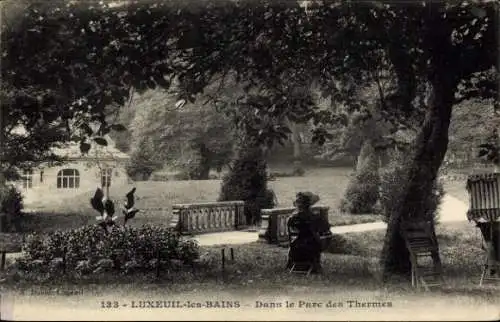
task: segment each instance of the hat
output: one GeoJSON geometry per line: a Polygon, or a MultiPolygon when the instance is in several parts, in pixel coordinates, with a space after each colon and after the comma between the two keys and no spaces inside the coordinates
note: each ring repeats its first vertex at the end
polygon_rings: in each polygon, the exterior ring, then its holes
{"type": "Polygon", "coordinates": [[[301,192],[297,193],[295,202],[293,203],[296,204],[303,204],[307,206],[311,206],[318,202],[320,200],[319,196],[311,192],[307,191],[308,192],[301,192]]]}

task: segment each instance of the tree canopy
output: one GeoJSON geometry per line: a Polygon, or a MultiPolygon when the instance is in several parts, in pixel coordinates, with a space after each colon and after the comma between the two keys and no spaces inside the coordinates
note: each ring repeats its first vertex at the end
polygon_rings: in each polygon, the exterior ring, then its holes
{"type": "MultiPolygon", "coordinates": [[[[90,133],[86,121],[99,121],[102,125],[97,134],[105,134],[118,125],[108,124],[105,111],[109,105],[123,106],[129,97],[131,87],[139,92],[160,87],[168,89],[176,77],[180,82],[179,100],[193,102],[215,78],[232,73],[245,92],[239,102],[243,109],[237,116],[240,123],[258,144],[271,144],[290,131],[283,120],[301,121],[314,120],[315,141],[323,142],[326,134],[324,127],[345,120],[334,111],[322,110],[312,104],[309,95],[298,95],[300,89],[318,86],[323,94],[346,107],[348,113],[361,109],[356,97],[357,90],[377,80],[374,66],[382,66],[396,75],[394,90],[383,98],[380,111],[384,118],[398,120],[413,113],[418,93],[428,86],[431,90],[426,103],[425,118],[417,139],[406,190],[390,222],[384,252],[403,243],[396,238],[401,217],[419,217],[418,198],[426,198],[446,152],[452,107],[458,100],[478,96],[490,97],[496,94],[495,73],[488,74],[496,64],[495,18],[496,2],[467,1],[450,3],[430,1],[411,2],[377,1],[313,1],[306,11],[296,1],[250,0],[211,0],[130,1],[117,4],[99,1],[34,2],[25,0],[26,10],[15,11],[15,18],[2,19],[2,85],[16,91],[29,88],[32,93],[44,93],[35,100],[22,97],[6,108],[18,112],[31,125],[41,118],[47,123],[58,122],[62,124],[71,119],[80,118],[81,133],[71,134],[72,139],[81,140],[83,148],[90,133]]],[[[394,256],[385,266],[394,266],[394,256]]]]}
{"type": "Polygon", "coordinates": [[[101,114],[108,104],[124,105],[132,87],[141,92],[158,86],[168,88],[174,75],[180,78],[183,90],[179,97],[192,101],[215,77],[235,70],[239,82],[244,82],[248,89],[259,89],[258,95],[269,97],[272,103],[265,111],[269,114],[289,113],[293,117],[312,117],[307,109],[301,114],[300,105],[291,108],[287,98],[298,85],[309,86],[310,80],[317,80],[326,95],[333,95],[340,101],[348,101],[354,87],[371,80],[371,67],[389,61],[396,72],[399,90],[386,100],[397,102],[397,111],[410,108],[418,83],[416,78],[423,77],[429,80],[447,66],[457,66],[454,81],[468,80],[472,74],[491,68],[495,61],[493,7],[491,3],[474,4],[470,2],[450,4],[423,1],[409,5],[383,1],[363,2],[324,1],[322,6],[309,14],[293,1],[172,1],[131,1],[120,6],[98,1],[26,2],[28,7],[15,21],[5,19],[2,32],[2,77],[4,82],[16,89],[30,87],[44,91],[43,100],[28,104],[35,113],[26,109],[33,122],[41,115],[47,122],[70,118],[77,112],[84,112],[89,118],[105,122],[101,114]],[[449,46],[444,48],[443,38],[449,46]]]}

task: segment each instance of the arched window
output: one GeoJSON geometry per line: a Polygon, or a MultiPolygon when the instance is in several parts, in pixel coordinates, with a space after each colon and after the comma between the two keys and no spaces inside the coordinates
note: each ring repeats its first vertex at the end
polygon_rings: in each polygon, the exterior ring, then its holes
{"type": "Polygon", "coordinates": [[[113,168],[106,168],[101,171],[101,184],[102,188],[109,187],[110,187],[111,183],[112,173],[113,168]]]}
{"type": "Polygon", "coordinates": [[[57,177],[57,188],[69,188],[67,189],[75,188],[79,188],[80,178],[79,171],[75,169],[63,169],[58,172],[57,177]]]}
{"type": "Polygon", "coordinates": [[[25,189],[29,189],[33,187],[33,170],[24,170],[21,176],[23,188],[25,189]]]}

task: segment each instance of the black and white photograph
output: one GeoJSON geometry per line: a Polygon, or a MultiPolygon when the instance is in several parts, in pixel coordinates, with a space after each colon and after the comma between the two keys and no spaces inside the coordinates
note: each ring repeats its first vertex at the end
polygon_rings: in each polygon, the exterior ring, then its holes
{"type": "Polygon", "coordinates": [[[0,0],[0,321],[492,321],[500,318],[500,2],[491,0],[0,0]]]}

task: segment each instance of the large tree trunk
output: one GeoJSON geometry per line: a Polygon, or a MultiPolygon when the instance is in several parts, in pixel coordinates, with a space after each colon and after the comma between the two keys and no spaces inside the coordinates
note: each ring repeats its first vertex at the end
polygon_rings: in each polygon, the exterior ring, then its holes
{"type": "Polygon", "coordinates": [[[290,123],[291,127],[292,135],[291,135],[293,146],[293,155],[294,161],[301,161],[302,154],[301,147],[301,143],[299,127],[296,123],[291,121],[290,123]]]}
{"type": "Polygon", "coordinates": [[[198,180],[208,180],[209,178],[210,171],[211,167],[211,154],[210,152],[205,145],[206,144],[201,144],[199,150],[200,155],[200,159],[198,167],[198,180]]]}
{"type": "Polygon", "coordinates": [[[433,184],[445,155],[448,143],[448,130],[451,116],[455,86],[450,75],[441,75],[432,81],[432,94],[429,107],[423,127],[417,138],[405,192],[401,197],[395,212],[391,215],[386,234],[381,258],[385,281],[391,274],[409,276],[411,272],[409,256],[400,232],[400,226],[401,220],[414,218],[423,219],[421,203],[432,190],[433,184]]]}
{"type": "Polygon", "coordinates": [[[0,103],[0,186],[2,186],[5,184],[4,165],[4,123],[5,125],[4,116],[4,105],[0,103]]]}
{"type": "MultiPolygon", "coordinates": [[[[494,107],[495,118],[500,116],[500,31],[497,27],[497,32],[496,34],[497,38],[497,59],[496,63],[497,77],[497,95],[494,107]]],[[[497,3],[496,22],[497,26],[500,24],[500,3],[497,3]]],[[[497,129],[497,142],[500,146],[500,124],[498,124],[497,129]]],[[[494,172],[500,172],[500,164],[496,164],[494,168],[494,172]]]]}
{"type": "MultiPolygon", "coordinates": [[[[3,159],[4,161],[4,107],[2,103],[0,103],[0,187],[3,187],[5,185],[4,166],[3,159]]],[[[0,212],[0,232],[3,232],[5,228],[6,224],[5,220],[6,216],[0,212]]]]}

